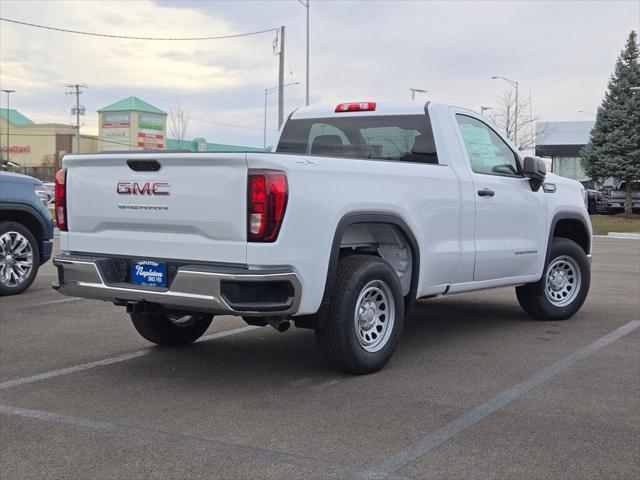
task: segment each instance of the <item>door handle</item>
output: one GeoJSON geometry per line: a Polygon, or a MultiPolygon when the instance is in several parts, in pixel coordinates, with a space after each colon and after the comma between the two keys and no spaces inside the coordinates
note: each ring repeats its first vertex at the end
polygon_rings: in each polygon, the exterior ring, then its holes
{"type": "Polygon", "coordinates": [[[478,195],[484,197],[491,197],[495,195],[495,193],[493,190],[486,188],[478,191],[478,195]]]}

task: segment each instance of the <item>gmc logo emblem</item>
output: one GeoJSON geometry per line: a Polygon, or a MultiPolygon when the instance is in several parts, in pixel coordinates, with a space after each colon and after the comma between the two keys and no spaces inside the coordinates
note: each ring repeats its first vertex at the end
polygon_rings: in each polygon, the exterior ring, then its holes
{"type": "Polygon", "coordinates": [[[117,194],[124,195],[170,195],[169,191],[170,183],[166,182],[143,182],[145,183],[125,181],[126,182],[117,182],[116,189],[117,194]]]}

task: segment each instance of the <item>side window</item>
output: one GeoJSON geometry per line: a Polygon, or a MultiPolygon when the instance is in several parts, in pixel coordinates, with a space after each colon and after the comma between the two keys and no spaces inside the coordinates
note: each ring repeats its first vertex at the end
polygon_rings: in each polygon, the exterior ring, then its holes
{"type": "Polygon", "coordinates": [[[521,168],[517,156],[505,142],[488,126],[479,120],[465,115],[457,114],[456,118],[468,153],[472,170],[476,173],[498,175],[521,176],[521,168]]]}

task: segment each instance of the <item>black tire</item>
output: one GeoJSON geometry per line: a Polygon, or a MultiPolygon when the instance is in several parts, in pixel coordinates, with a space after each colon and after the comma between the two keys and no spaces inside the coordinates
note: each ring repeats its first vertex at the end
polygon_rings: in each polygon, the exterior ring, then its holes
{"type": "Polygon", "coordinates": [[[185,316],[171,315],[158,307],[158,310],[144,313],[134,313],[130,314],[134,326],[140,335],[149,341],[158,345],[168,347],[182,346],[192,343],[203,335],[210,325],[213,319],[213,315],[207,314],[196,314],[185,316]],[[181,319],[184,323],[179,323],[181,319]]]}
{"type": "MultiPolygon", "coordinates": [[[[0,237],[11,232],[16,232],[26,239],[32,252],[31,257],[32,265],[26,276],[20,282],[13,285],[13,281],[7,282],[2,278],[0,278],[0,296],[18,295],[29,288],[35,279],[40,265],[40,255],[39,246],[34,236],[30,230],[20,223],[7,221],[8,222],[0,222],[0,237]]],[[[0,262],[4,263],[6,257],[0,249],[0,262]]]]}
{"type": "MultiPolygon", "coordinates": [[[[564,238],[554,238],[551,247],[550,256],[542,277],[538,282],[516,287],[517,298],[524,311],[538,320],[564,320],[573,316],[582,306],[587,296],[590,286],[590,266],[588,257],[582,248],[574,241],[564,238]],[[577,282],[575,275],[579,275],[579,288],[569,291],[562,289],[558,292],[552,291],[549,295],[557,295],[555,303],[550,300],[546,291],[550,267],[557,262],[562,262],[563,259],[573,259],[565,265],[567,272],[575,276],[573,281],[577,282]],[[560,297],[567,292],[567,300],[560,297]],[[573,272],[572,267],[576,267],[580,272],[573,272]]],[[[566,288],[573,288],[569,282],[565,281],[566,288]]]]}
{"type": "Polygon", "coordinates": [[[365,374],[374,372],[382,368],[390,359],[396,348],[402,329],[404,318],[404,300],[399,280],[395,272],[388,263],[378,257],[369,255],[351,255],[340,260],[327,321],[316,329],[316,338],[321,351],[332,366],[342,371],[355,374],[365,374]],[[369,330],[370,340],[381,342],[378,351],[367,351],[360,343],[361,336],[356,331],[356,302],[365,290],[374,295],[371,300],[380,302],[372,314],[377,324],[369,330]],[[384,297],[374,294],[377,286],[392,299],[385,305],[384,297]],[[391,311],[392,306],[394,316],[384,315],[384,310],[391,311]],[[375,332],[379,326],[383,334],[375,332]],[[388,321],[387,326],[378,323],[388,321]],[[380,335],[379,341],[372,335],[380,335]]]}

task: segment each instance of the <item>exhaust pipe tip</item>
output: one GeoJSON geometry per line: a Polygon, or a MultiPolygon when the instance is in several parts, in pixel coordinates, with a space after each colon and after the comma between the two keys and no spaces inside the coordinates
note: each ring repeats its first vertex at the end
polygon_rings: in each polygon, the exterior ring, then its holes
{"type": "Polygon", "coordinates": [[[273,328],[282,333],[287,331],[290,328],[291,324],[289,320],[281,318],[275,317],[268,319],[268,322],[273,328]]]}
{"type": "Polygon", "coordinates": [[[288,320],[281,322],[277,329],[278,331],[282,333],[287,331],[290,327],[290,321],[288,320]]]}

